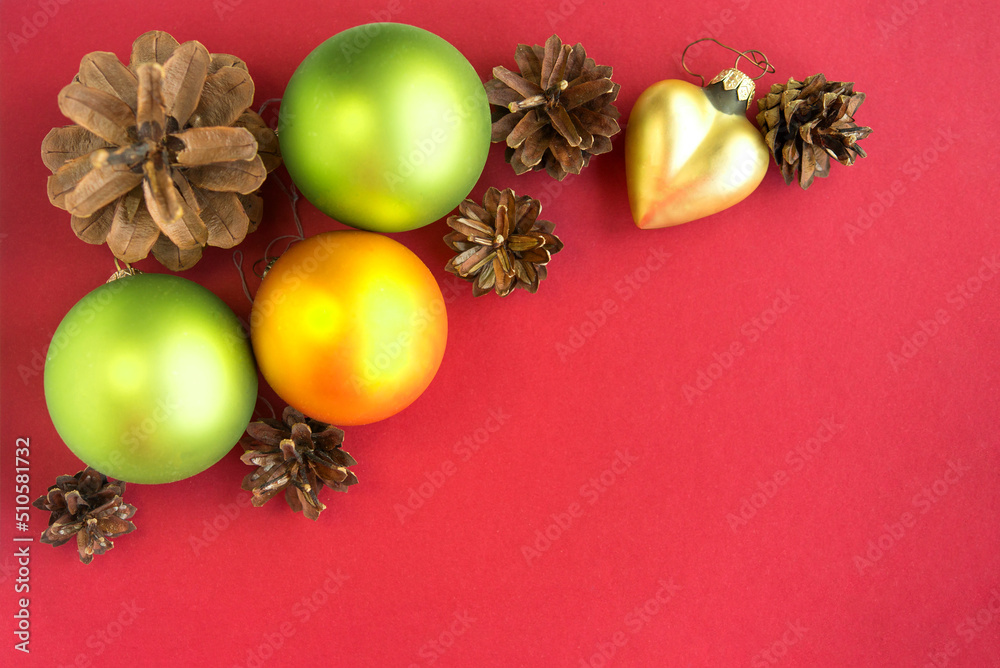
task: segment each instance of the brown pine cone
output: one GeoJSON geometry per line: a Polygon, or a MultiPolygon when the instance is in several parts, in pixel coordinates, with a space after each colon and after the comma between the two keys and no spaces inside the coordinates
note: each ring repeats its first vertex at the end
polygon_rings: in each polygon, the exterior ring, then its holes
{"type": "Polygon", "coordinates": [[[196,40],[180,44],[167,33],[152,30],[136,39],[127,68],[110,52],[92,52],[83,58],[78,76],[58,94],[60,111],[76,124],[52,129],[42,143],[42,159],[53,173],[47,185],[51,203],[72,213],[72,229],[85,243],[106,243],[118,259],[131,263],[152,254],[166,267],[177,272],[191,267],[200,259],[204,245],[231,248],[259,225],[263,208],[257,190],[280,161],[276,135],[250,107],[255,89],[244,62],[231,55],[210,53],[196,40]]]}
{"type": "Polygon", "coordinates": [[[494,78],[485,84],[490,105],[494,105],[492,132],[492,142],[506,142],[505,158],[517,174],[543,169],[560,182],[568,173],[579,174],[593,155],[609,152],[612,147],[610,137],[621,131],[617,121],[620,115],[614,103],[621,85],[611,81],[612,67],[598,66],[592,58],[587,58],[582,44],[564,45],[558,36],[552,35],[543,47],[520,44],[514,52],[520,75],[500,66],[493,69],[494,78]]]}
{"type": "Polygon", "coordinates": [[[80,560],[88,565],[96,554],[103,554],[115,546],[110,540],[134,531],[136,527],[129,519],[135,514],[137,508],[122,501],[126,485],[125,481],[111,481],[104,475],[89,467],[71,476],[60,476],[46,494],[33,502],[34,507],[50,512],[49,525],[41,537],[41,542],[58,547],[76,536],[80,560]]]}
{"type": "Polygon", "coordinates": [[[501,298],[519,287],[533,294],[537,291],[539,282],[547,276],[547,265],[552,255],[564,248],[561,240],[553,234],[554,222],[537,220],[541,210],[540,202],[528,196],[517,197],[512,189],[501,191],[491,186],[485,194],[482,207],[469,198],[459,205],[460,215],[451,215],[446,222],[453,229],[443,238],[447,245],[459,254],[445,266],[447,271],[473,283],[473,292],[476,297],[494,290],[501,298]]]}
{"type": "Polygon", "coordinates": [[[816,178],[829,176],[831,156],[843,165],[852,165],[857,156],[866,157],[866,152],[856,143],[871,133],[871,127],[860,127],[855,124],[853,116],[865,99],[865,94],[853,92],[853,82],[830,82],[821,73],[806,78],[802,83],[791,77],[786,84],[774,84],[767,96],[758,100],[757,122],[775,161],[779,165],[786,184],[790,184],[798,171],[800,187],[807,189],[816,178]]]}
{"type": "Polygon", "coordinates": [[[356,475],[347,468],[358,463],[341,448],[344,437],[343,430],[307,417],[288,405],[284,410],[281,421],[269,418],[251,423],[247,429],[248,438],[240,441],[245,451],[241,458],[244,463],[259,467],[243,479],[242,488],[253,493],[252,504],[258,508],[284,489],[287,503],[294,510],[315,521],[326,507],[318,498],[318,493],[325,485],[336,491],[347,492],[349,486],[358,483],[356,475]]]}

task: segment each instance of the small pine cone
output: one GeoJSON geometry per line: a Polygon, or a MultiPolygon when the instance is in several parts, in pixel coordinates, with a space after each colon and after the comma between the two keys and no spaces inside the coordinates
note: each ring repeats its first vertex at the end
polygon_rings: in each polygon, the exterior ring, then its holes
{"type": "Polygon", "coordinates": [[[612,67],[598,66],[592,58],[588,58],[582,44],[563,44],[558,36],[552,35],[543,46],[519,44],[515,52],[515,59],[521,75],[499,66],[493,69],[494,78],[485,84],[489,101],[493,108],[492,142],[507,142],[505,157],[517,174],[543,169],[560,182],[568,173],[579,174],[593,155],[609,152],[612,148],[610,137],[621,131],[617,121],[620,115],[614,103],[621,85],[611,81],[612,67]]]}
{"type": "Polygon", "coordinates": [[[485,193],[482,207],[471,199],[464,200],[459,206],[460,215],[451,215],[446,222],[453,229],[444,238],[445,243],[458,254],[447,263],[445,270],[472,283],[474,296],[480,296],[494,290],[501,298],[519,287],[533,294],[537,291],[539,282],[547,276],[547,265],[552,255],[563,248],[563,242],[553,234],[554,222],[537,219],[541,211],[541,203],[529,196],[517,197],[512,189],[499,190],[493,186],[485,193]]]}
{"type": "Polygon", "coordinates": [[[103,554],[114,547],[112,540],[135,530],[135,525],[129,521],[137,509],[121,500],[127,484],[123,481],[111,481],[104,475],[89,467],[71,476],[59,476],[44,496],[38,498],[32,503],[36,508],[50,512],[49,524],[41,537],[41,542],[58,547],[76,536],[80,560],[85,564],[91,563],[93,556],[103,554]]]}
{"type": "Polygon", "coordinates": [[[253,493],[252,504],[258,508],[284,489],[287,504],[296,511],[315,521],[326,507],[318,498],[318,493],[325,485],[336,491],[346,492],[349,486],[358,483],[357,476],[347,468],[356,464],[354,458],[341,448],[344,437],[343,430],[307,417],[288,405],[284,410],[281,420],[267,418],[251,423],[246,430],[248,438],[240,440],[245,452],[241,458],[244,463],[259,467],[244,478],[242,488],[253,493]]]}
{"type": "Polygon", "coordinates": [[[800,187],[807,190],[816,176],[825,177],[829,175],[831,157],[844,165],[852,165],[857,156],[866,157],[866,152],[856,143],[871,133],[871,127],[858,127],[852,117],[865,99],[865,94],[853,92],[853,82],[829,82],[821,72],[800,82],[791,77],[786,84],[774,84],[767,96],[758,100],[757,122],[776,163],[780,168],[786,184],[790,184],[798,171],[800,187]]]}

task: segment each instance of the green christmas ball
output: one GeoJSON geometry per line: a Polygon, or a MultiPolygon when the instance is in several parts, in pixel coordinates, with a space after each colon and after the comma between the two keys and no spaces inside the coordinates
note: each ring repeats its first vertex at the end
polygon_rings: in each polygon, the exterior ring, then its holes
{"type": "Polygon", "coordinates": [[[201,472],[220,460],[238,441],[249,422],[256,401],[257,375],[250,345],[240,321],[224,302],[200,285],[175,275],[141,274],[115,280],[90,292],[67,313],[52,337],[43,371],[46,405],[59,436],[82,461],[111,477],[135,483],[162,483],[180,480],[201,472]]]}
{"type": "Polygon", "coordinates": [[[420,227],[446,216],[468,195],[483,171],[490,145],[491,117],[485,89],[472,65],[453,45],[430,32],[407,24],[373,23],[345,30],[319,45],[298,67],[287,85],[280,107],[278,135],[284,162],[294,183],[308,200],[328,215],[348,225],[377,232],[398,232],[420,227]]]}

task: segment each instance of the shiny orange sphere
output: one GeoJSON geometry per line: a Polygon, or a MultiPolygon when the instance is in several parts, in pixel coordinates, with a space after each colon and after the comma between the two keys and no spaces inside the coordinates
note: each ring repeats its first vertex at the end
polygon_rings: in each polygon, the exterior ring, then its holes
{"type": "Polygon", "coordinates": [[[429,385],[442,361],[447,337],[447,316],[441,291],[427,266],[405,246],[383,235],[361,231],[334,231],[323,233],[292,245],[268,270],[257,293],[251,315],[251,338],[258,365],[266,381],[284,401],[312,418],[337,425],[362,425],[390,417],[412,403],[429,385]]]}

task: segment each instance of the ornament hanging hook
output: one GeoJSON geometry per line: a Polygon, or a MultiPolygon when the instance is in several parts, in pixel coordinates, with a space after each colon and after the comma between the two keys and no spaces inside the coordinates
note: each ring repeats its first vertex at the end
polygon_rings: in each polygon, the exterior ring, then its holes
{"type": "Polygon", "coordinates": [[[750,61],[752,64],[761,69],[761,73],[751,79],[755,81],[760,79],[766,74],[775,72],[775,68],[764,53],[755,49],[751,49],[739,53],[734,64],[734,68],[738,67],[740,58],[744,58],[750,61]],[[761,59],[752,58],[746,54],[758,54],[761,59]]]}
{"type": "Polygon", "coordinates": [[[134,276],[142,273],[142,272],[132,267],[130,263],[124,262],[125,267],[123,269],[119,263],[119,260],[116,255],[113,259],[115,264],[116,270],[107,280],[106,283],[111,283],[111,282],[127,276],[134,276]]]}
{"type": "Polygon", "coordinates": [[[688,74],[701,80],[702,88],[705,84],[705,77],[700,74],[692,72],[687,65],[685,60],[687,52],[694,45],[704,41],[710,41],[738,55],[733,68],[737,67],[741,58],[745,58],[755,66],[761,69],[760,74],[751,79],[755,81],[764,76],[764,74],[775,72],[775,68],[761,51],[754,49],[743,51],[738,50],[722,43],[717,39],[710,37],[705,37],[694,41],[687,45],[682,53],[681,60],[681,64],[683,68],[688,74]],[[760,55],[759,61],[754,54],[760,55]]]}

